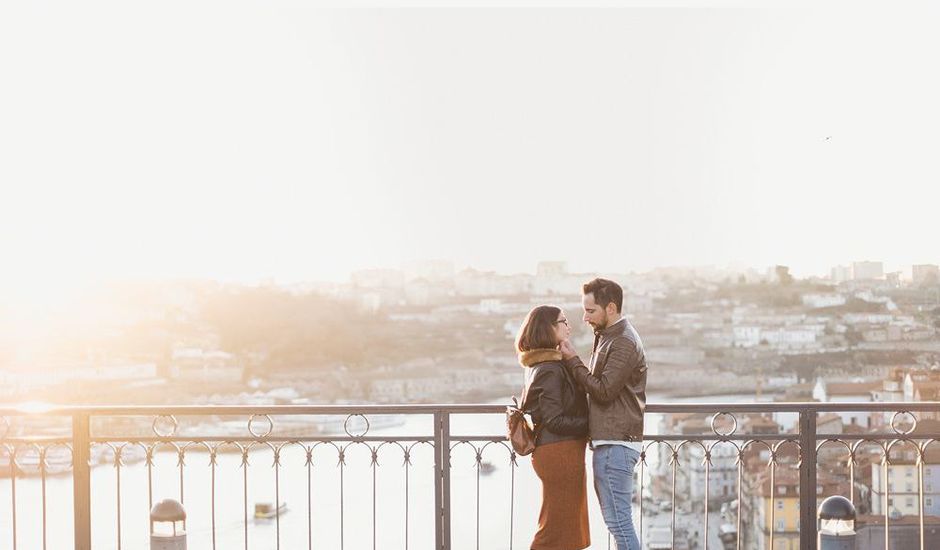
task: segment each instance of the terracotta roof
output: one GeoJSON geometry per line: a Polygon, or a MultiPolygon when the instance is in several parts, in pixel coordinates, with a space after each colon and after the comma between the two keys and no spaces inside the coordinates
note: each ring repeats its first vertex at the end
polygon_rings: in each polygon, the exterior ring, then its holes
{"type": "Polygon", "coordinates": [[[746,417],[745,421],[746,425],[751,426],[780,427],[773,419],[763,416],[759,415],[752,415],[746,417]]]}
{"type": "Polygon", "coordinates": [[[920,399],[928,401],[935,400],[940,393],[940,382],[934,381],[927,381],[923,382],[914,382],[914,389],[915,395],[919,395],[920,399]]]}
{"type": "MultiPolygon", "coordinates": [[[[914,434],[921,434],[930,433],[935,434],[940,433],[940,420],[932,419],[922,419],[924,420],[919,420],[915,429],[914,434]]],[[[934,447],[936,445],[933,445],[927,449],[934,447]]]]}
{"type": "Polygon", "coordinates": [[[843,426],[843,433],[847,435],[855,435],[867,433],[870,431],[866,428],[857,424],[848,424],[843,426]]]}
{"type": "MultiPolygon", "coordinates": [[[[761,495],[765,497],[797,497],[799,487],[799,469],[778,466],[775,473],[774,486],[777,490],[771,492],[769,470],[764,474],[764,478],[761,483],[761,495]],[[779,494],[779,487],[786,487],[786,494],[779,494]]],[[[817,471],[817,486],[822,488],[818,496],[823,497],[835,494],[848,483],[847,479],[821,471],[817,471]]]]}

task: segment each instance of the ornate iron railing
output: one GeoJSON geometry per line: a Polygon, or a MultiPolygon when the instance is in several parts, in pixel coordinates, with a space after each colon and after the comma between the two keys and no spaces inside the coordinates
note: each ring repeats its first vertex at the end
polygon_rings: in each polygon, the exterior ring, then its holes
{"type": "MultiPolygon", "coordinates": [[[[538,502],[530,480],[520,495],[520,461],[506,441],[502,430],[504,405],[397,405],[393,406],[204,406],[172,407],[66,407],[40,411],[0,409],[0,545],[15,550],[28,547],[60,548],[64,539],[76,549],[144,548],[145,512],[158,499],[172,496],[191,508],[190,526],[212,548],[245,547],[260,539],[277,548],[391,548],[457,548],[527,547],[519,528],[519,514],[532,516],[531,510],[520,510],[520,501],[538,502]],[[273,500],[270,514],[261,509],[257,524],[250,521],[250,494],[261,492],[251,479],[272,472],[273,500]],[[283,522],[281,504],[285,488],[306,501],[289,525],[283,522]],[[502,495],[487,500],[483,481],[499,461],[502,495]],[[57,489],[63,489],[63,476],[70,476],[71,506],[48,494],[50,479],[58,479],[57,489]],[[48,513],[52,504],[72,515],[69,537],[48,513]],[[192,508],[186,497],[194,485],[209,493],[198,497],[209,510],[192,508]],[[399,464],[397,485],[389,490],[383,464],[399,464]],[[114,508],[95,507],[113,481],[114,508]],[[391,419],[397,430],[373,428],[381,419],[391,419]],[[113,477],[94,471],[101,462],[113,467],[113,477]],[[195,455],[204,456],[203,471],[192,473],[195,455]],[[348,473],[353,454],[367,465],[348,473]],[[28,504],[20,501],[24,490],[35,496],[28,504]],[[114,529],[102,527],[113,510],[114,529]],[[174,467],[172,483],[160,471],[174,467]],[[470,463],[471,471],[454,465],[460,459],[470,463]],[[231,480],[226,465],[242,472],[231,480]],[[224,432],[234,422],[242,433],[224,432]],[[314,479],[328,467],[331,478],[314,479]],[[92,479],[109,480],[99,487],[92,479]],[[493,526],[494,513],[503,524],[493,526]]],[[[859,460],[880,460],[880,488],[874,488],[883,520],[885,550],[891,550],[891,466],[902,462],[916,469],[919,549],[925,550],[925,471],[928,455],[940,435],[917,427],[918,418],[940,419],[939,402],[906,403],[744,403],[648,404],[649,418],[699,415],[706,419],[704,433],[661,433],[648,425],[639,474],[638,530],[669,527],[671,548],[770,548],[788,529],[777,529],[777,487],[780,468],[798,471],[799,519],[798,548],[816,549],[816,499],[830,495],[817,492],[819,467],[840,466],[848,499],[860,500],[859,460]],[[713,483],[716,453],[723,457],[722,476],[734,471],[733,507],[722,510],[732,535],[716,543],[713,483]],[[820,413],[856,413],[873,418],[875,428],[843,433],[818,433],[816,427],[820,413]],[[794,429],[784,433],[749,433],[741,428],[749,415],[791,415],[794,429]],[[702,474],[705,492],[700,512],[680,485],[692,473],[702,474]],[[700,527],[688,534],[691,513],[700,518],[700,527]],[[839,448],[836,459],[819,462],[820,453],[831,455],[839,448]],[[762,472],[748,471],[757,462],[762,472]]]]}

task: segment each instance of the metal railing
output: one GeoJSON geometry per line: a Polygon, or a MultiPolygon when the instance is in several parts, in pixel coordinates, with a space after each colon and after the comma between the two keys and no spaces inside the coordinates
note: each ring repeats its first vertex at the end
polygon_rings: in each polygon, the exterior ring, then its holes
{"type": "MultiPolygon", "coordinates": [[[[71,473],[73,548],[87,550],[93,548],[93,467],[103,461],[114,468],[115,524],[111,535],[114,548],[140,547],[142,522],[126,518],[128,493],[143,505],[142,492],[122,486],[122,474],[136,467],[140,483],[146,482],[147,509],[176,482],[154,486],[161,455],[174,458],[179,480],[173,496],[186,503],[188,457],[205,454],[208,476],[193,476],[201,486],[209,484],[205,537],[211,548],[232,547],[231,538],[237,530],[241,547],[251,548],[253,537],[269,536],[277,549],[289,530],[290,540],[283,548],[319,547],[314,518],[335,517],[333,537],[327,547],[347,548],[347,535],[370,538],[371,548],[388,548],[389,525],[379,525],[380,505],[400,516],[394,547],[430,546],[413,523],[433,524],[433,549],[450,550],[454,545],[454,529],[459,528],[458,542],[481,548],[481,514],[503,505],[500,515],[509,515],[498,546],[527,547],[518,530],[520,461],[506,441],[502,428],[504,405],[398,405],[390,406],[197,406],[175,407],[65,407],[42,411],[0,410],[0,486],[8,483],[9,497],[0,502],[0,513],[9,523],[0,547],[20,549],[22,534],[17,525],[24,521],[39,527],[41,534],[31,533],[44,549],[50,546],[47,479],[71,473]],[[250,479],[262,454],[271,458],[274,497],[272,522],[258,527],[249,522],[249,492],[256,490],[250,479]],[[481,504],[481,481],[489,474],[492,456],[501,456],[508,468],[508,497],[481,504]],[[467,481],[474,498],[451,500],[456,488],[454,459],[468,453],[474,472],[467,481]],[[282,489],[306,496],[301,521],[282,526],[282,489]],[[333,462],[338,494],[322,495],[314,485],[315,469],[333,462]],[[380,490],[379,465],[400,460],[401,483],[396,490],[380,490]],[[370,423],[391,415],[414,433],[375,433],[370,423]],[[40,494],[37,510],[22,510],[17,491],[24,482],[40,494]],[[241,484],[220,481],[223,457],[234,457],[241,484]],[[366,472],[349,477],[347,460],[359,449],[365,452],[366,472]],[[347,502],[347,489],[353,485],[372,494],[357,506],[347,502]],[[463,432],[453,428],[469,417],[485,420],[485,434],[471,432],[476,424],[464,422],[463,432]],[[244,427],[241,434],[221,433],[212,426],[230,425],[233,417],[244,427]],[[69,419],[70,433],[55,435],[54,419],[69,419]],[[326,499],[337,505],[334,516],[314,510],[326,499]],[[343,429],[336,434],[322,427],[326,418],[343,429]],[[240,518],[233,523],[233,502],[240,498],[240,518]],[[422,481],[425,467],[432,471],[429,484],[422,481]],[[371,524],[371,532],[365,535],[361,526],[371,524]]],[[[678,483],[690,456],[700,459],[705,478],[700,533],[688,543],[699,548],[716,548],[710,508],[713,456],[720,445],[730,449],[736,474],[733,540],[724,543],[726,548],[773,548],[780,531],[776,527],[775,485],[779,467],[799,469],[799,549],[816,549],[816,499],[830,495],[817,493],[818,453],[833,446],[845,451],[836,461],[846,468],[847,498],[857,501],[858,459],[880,454],[884,547],[891,550],[891,525],[889,467],[902,461],[917,469],[919,548],[925,550],[925,457],[940,435],[916,429],[918,415],[940,419],[940,402],[899,403],[742,403],[648,404],[647,416],[701,415],[712,420],[706,434],[649,433],[638,468],[639,484],[638,529],[642,538],[645,524],[667,510],[672,548],[681,548],[679,508],[687,504],[678,483]],[[884,420],[883,430],[854,433],[817,433],[818,414],[850,412],[884,420]],[[740,426],[749,415],[792,415],[797,421],[790,433],[742,433],[740,426]],[[745,471],[753,461],[761,462],[764,476],[745,471]],[[671,489],[666,500],[656,498],[661,486],[671,489]],[[909,448],[906,459],[896,457],[901,448],[909,448]],[[770,496],[760,492],[769,480],[770,496]],[[755,509],[769,502],[762,514],[755,509]]],[[[105,542],[96,538],[95,549],[105,542]]],[[[524,496],[531,502],[531,489],[524,496]]]]}

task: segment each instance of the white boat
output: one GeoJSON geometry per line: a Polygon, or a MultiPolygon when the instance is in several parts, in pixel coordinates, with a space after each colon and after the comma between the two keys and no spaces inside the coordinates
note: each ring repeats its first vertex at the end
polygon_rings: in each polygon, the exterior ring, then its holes
{"type": "Polygon", "coordinates": [[[728,543],[735,542],[737,538],[737,531],[736,526],[730,523],[722,523],[719,528],[719,539],[724,543],[728,543]]]}
{"type": "Polygon", "coordinates": [[[272,503],[265,502],[261,503],[256,503],[255,506],[254,517],[257,519],[272,519],[279,515],[284,514],[287,510],[287,506],[286,502],[282,502],[276,509],[272,503]]]}

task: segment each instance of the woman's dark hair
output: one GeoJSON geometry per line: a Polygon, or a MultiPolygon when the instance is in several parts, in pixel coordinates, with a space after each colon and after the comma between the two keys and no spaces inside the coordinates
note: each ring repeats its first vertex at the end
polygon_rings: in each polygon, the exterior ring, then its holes
{"type": "Polygon", "coordinates": [[[536,306],[529,312],[522,324],[516,337],[516,348],[519,352],[523,352],[535,349],[554,349],[558,345],[553,327],[562,311],[559,307],[548,305],[536,306]]]}

